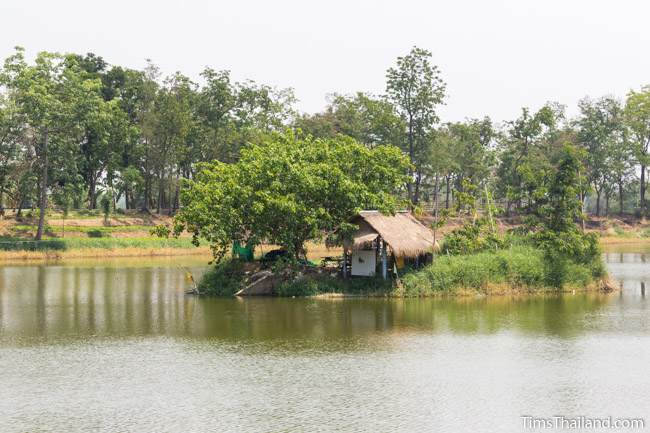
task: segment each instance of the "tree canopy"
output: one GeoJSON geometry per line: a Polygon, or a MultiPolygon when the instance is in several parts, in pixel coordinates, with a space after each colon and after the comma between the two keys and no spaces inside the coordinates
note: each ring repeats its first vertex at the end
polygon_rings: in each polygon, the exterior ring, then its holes
{"type": "Polygon", "coordinates": [[[333,138],[315,138],[289,132],[266,135],[259,143],[245,145],[237,162],[232,164],[217,162],[199,164],[194,179],[185,181],[181,196],[182,207],[175,219],[175,232],[190,231],[198,239],[206,239],[213,247],[215,256],[218,260],[231,248],[233,240],[246,244],[256,244],[263,241],[283,246],[296,258],[304,257],[304,242],[351,229],[347,222],[362,209],[379,209],[385,212],[394,212],[399,206],[398,193],[405,183],[409,166],[407,158],[394,146],[382,145],[370,149],[351,138],[340,135],[333,138]]]}

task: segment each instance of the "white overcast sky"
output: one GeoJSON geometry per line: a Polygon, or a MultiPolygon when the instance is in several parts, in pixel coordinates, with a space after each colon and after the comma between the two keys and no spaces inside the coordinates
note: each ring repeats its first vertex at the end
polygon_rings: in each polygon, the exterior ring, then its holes
{"type": "Polygon", "coordinates": [[[0,5],[0,57],[8,56],[16,44],[25,47],[30,55],[42,50],[79,53],[94,52],[112,63],[140,69],[149,57],[167,74],[179,70],[195,79],[205,66],[231,70],[234,80],[250,79],[280,87],[294,87],[301,111],[319,111],[325,106],[327,93],[349,93],[361,90],[380,94],[385,88],[385,70],[414,44],[430,50],[448,85],[448,98],[440,113],[444,121],[489,115],[498,121],[517,117],[522,106],[537,108],[548,100],[564,103],[573,115],[577,101],[585,95],[598,96],[609,94],[624,97],[628,90],[650,83],[650,1],[644,0],[450,0],[446,1],[388,0],[289,0],[173,1],[7,0],[0,5]]]}

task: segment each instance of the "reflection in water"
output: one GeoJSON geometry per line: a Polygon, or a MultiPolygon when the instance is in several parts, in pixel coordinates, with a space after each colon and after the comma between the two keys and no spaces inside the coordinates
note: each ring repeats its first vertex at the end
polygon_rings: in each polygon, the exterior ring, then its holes
{"type": "MultiPolygon", "coordinates": [[[[521,415],[647,416],[650,411],[648,361],[650,357],[650,322],[645,295],[650,269],[643,254],[609,252],[605,256],[611,274],[624,288],[618,295],[582,294],[556,296],[397,300],[379,299],[200,299],[184,295],[184,270],[171,261],[120,265],[101,263],[0,267],[0,419],[2,432],[49,431],[163,431],[167,432],[240,431],[352,431],[521,432],[521,415]]],[[[205,267],[187,263],[197,277],[205,267]]]]}
{"type": "MultiPolygon", "coordinates": [[[[601,294],[570,294],[512,298],[508,297],[446,299],[286,299],[273,298],[243,299],[201,299],[185,295],[184,270],[178,267],[117,267],[33,266],[0,268],[0,328],[3,340],[27,343],[31,341],[94,336],[131,336],[160,335],[231,340],[271,341],[279,339],[310,339],[350,337],[379,332],[449,332],[465,334],[489,334],[505,330],[567,337],[589,330],[611,330],[612,324],[603,308],[623,305],[631,297],[645,297],[645,280],[650,279],[643,255],[609,253],[604,258],[624,288],[619,297],[601,294]]],[[[199,275],[203,268],[193,268],[199,275]]]]}
{"type": "Polygon", "coordinates": [[[10,267],[0,268],[0,327],[3,337],[16,336],[60,337],[79,335],[105,335],[166,334],[169,321],[179,322],[186,319],[174,311],[179,304],[195,303],[193,299],[182,296],[184,286],[183,271],[175,268],[127,268],[35,266],[31,267],[10,267]]]}

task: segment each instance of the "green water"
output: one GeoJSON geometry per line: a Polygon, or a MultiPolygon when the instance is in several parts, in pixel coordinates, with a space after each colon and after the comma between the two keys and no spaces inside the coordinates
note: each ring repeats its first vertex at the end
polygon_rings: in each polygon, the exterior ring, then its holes
{"type": "Polygon", "coordinates": [[[523,431],[521,416],[583,415],[588,416],[647,417],[650,423],[650,313],[645,287],[650,284],[650,251],[613,250],[604,254],[609,270],[623,291],[611,295],[577,294],[544,297],[400,300],[368,299],[332,300],[288,299],[201,299],[183,295],[187,270],[198,276],[205,268],[200,259],[85,261],[56,264],[0,267],[0,432],[105,432],[378,431],[495,432],[523,431]]]}

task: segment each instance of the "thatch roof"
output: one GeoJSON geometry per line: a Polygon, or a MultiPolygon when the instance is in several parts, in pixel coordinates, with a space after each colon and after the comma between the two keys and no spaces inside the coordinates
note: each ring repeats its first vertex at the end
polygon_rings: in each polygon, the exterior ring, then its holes
{"type": "Polygon", "coordinates": [[[396,256],[415,257],[424,253],[431,252],[434,248],[433,233],[416,219],[408,212],[399,212],[394,215],[385,215],[377,211],[361,211],[354,222],[360,226],[354,236],[353,249],[363,249],[368,242],[372,242],[379,235],[389,246],[396,256]]]}
{"type": "Polygon", "coordinates": [[[353,239],[352,248],[356,250],[369,249],[373,248],[372,243],[378,238],[379,234],[376,230],[361,218],[357,217],[354,222],[359,228],[354,232],[353,239]]]}

